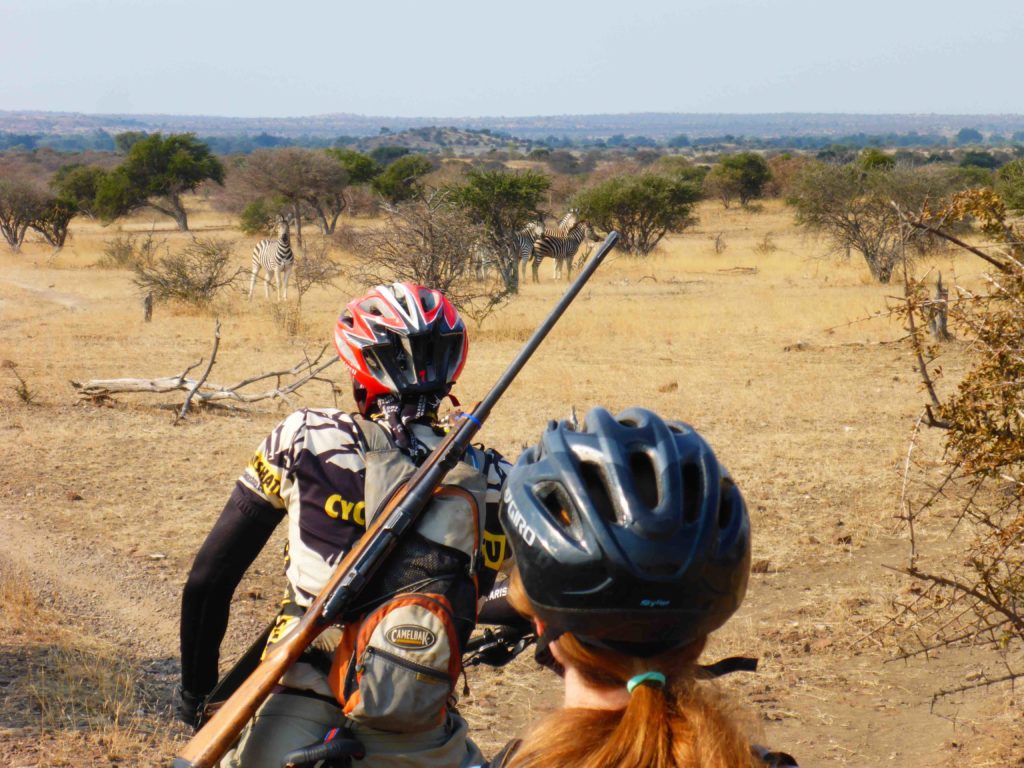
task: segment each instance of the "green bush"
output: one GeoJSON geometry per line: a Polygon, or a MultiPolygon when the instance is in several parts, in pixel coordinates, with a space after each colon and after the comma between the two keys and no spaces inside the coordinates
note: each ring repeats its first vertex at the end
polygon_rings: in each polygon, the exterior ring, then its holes
{"type": "Polygon", "coordinates": [[[580,218],[605,231],[615,229],[621,234],[620,247],[633,254],[647,256],[667,233],[681,231],[695,223],[694,206],[702,198],[699,183],[679,176],[645,173],[617,176],[578,194],[572,204],[580,210],[580,218]]]}
{"type": "Polygon", "coordinates": [[[406,155],[395,160],[373,179],[372,184],[373,189],[391,204],[396,204],[416,197],[423,188],[419,180],[433,169],[431,161],[420,155],[406,155]]]}
{"type": "Polygon", "coordinates": [[[998,171],[996,185],[996,189],[1009,209],[1019,214],[1024,214],[1024,158],[1019,158],[1009,163],[998,171]]]}
{"type": "Polygon", "coordinates": [[[242,232],[249,235],[256,235],[266,232],[271,226],[275,214],[265,200],[256,200],[246,205],[239,217],[239,226],[242,232]]]}

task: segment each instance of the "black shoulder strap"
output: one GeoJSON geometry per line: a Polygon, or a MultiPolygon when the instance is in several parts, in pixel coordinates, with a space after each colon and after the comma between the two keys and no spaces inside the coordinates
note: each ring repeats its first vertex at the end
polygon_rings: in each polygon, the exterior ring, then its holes
{"type": "Polygon", "coordinates": [[[711,679],[738,672],[757,672],[758,658],[734,656],[722,659],[710,665],[698,665],[698,679],[711,679]]]}

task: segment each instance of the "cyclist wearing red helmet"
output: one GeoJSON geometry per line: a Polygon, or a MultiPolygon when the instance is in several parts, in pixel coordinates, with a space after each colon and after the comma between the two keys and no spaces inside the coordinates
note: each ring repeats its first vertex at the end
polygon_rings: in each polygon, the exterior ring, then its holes
{"type": "MultiPolygon", "coordinates": [[[[436,412],[464,367],[469,345],[465,325],[454,306],[439,291],[408,283],[381,285],[348,304],[335,328],[334,343],[351,374],[358,415],[331,408],[305,408],[291,414],[260,444],[194,562],[183,593],[181,633],[182,665],[179,718],[195,725],[205,699],[217,682],[219,650],[234,589],[281,520],[288,518],[286,557],[287,592],[269,643],[288,635],[345,553],[360,536],[388,491],[409,474],[443,436],[436,412]]],[[[500,489],[508,464],[494,451],[471,449],[447,480],[469,490],[446,500],[445,520],[461,519],[464,536],[454,535],[450,526],[433,525],[429,508],[414,533],[404,538],[385,575],[371,581],[360,613],[345,617],[346,626],[327,629],[282,679],[221,765],[245,768],[279,766],[283,754],[321,738],[328,729],[347,721],[372,754],[366,765],[458,765],[479,759],[462,720],[445,707],[458,671],[459,649],[475,624],[477,594],[487,594],[504,557],[505,542],[497,516],[500,489]],[[363,665],[347,679],[344,664],[327,680],[338,646],[387,661],[364,675],[363,665]],[[414,709],[388,709],[386,698],[410,702],[414,709]],[[383,695],[384,691],[403,692],[397,697],[383,695]],[[428,684],[428,694],[413,688],[428,684]]]]}

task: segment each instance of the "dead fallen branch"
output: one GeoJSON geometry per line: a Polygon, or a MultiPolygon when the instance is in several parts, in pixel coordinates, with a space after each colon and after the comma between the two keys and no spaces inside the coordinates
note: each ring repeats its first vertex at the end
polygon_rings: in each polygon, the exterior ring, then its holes
{"type": "Polygon", "coordinates": [[[214,364],[220,339],[218,323],[209,363],[200,378],[189,378],[189,373],[202,364],[202,359],[190,365],[177,375],[152,378],[97,379],[80,382],[74,380],[70,382],[81,398],[102,400],[119,393],[152,393],[163,394],[180,390],[186,392],[186,399],[175,422],[185,417],[193,399],[203,404],[231,402],[252,403],[270,399],[279,399],[294,406],[289,396],[311,381],[317,380],[332,383],[319,375],[339,359],[333,354],[322,362],[329,345],[325,345],[314,359],[307,357],[290,368],[261,373],[229,385],[224,385],[208,382],[207,378],[214,364]],[[277,379],[274,387],[261,391],[241,391],[245,388],[268,379],[277,379]],[[300,377],[286,384],[285,379],[296,376],[300,377]]]}
{"type": "Polygon", "coordinates": [[[189,388],[185,400],[179,413],[174,423],[176,424],[185,418],[189,409],[192,399],[200,388],[206,381],[214,365],[220,341],[221,322],[217,318],[215,327],[214,342],[210,357],[210,360],[203,374],[195,384],[189,388]]]}

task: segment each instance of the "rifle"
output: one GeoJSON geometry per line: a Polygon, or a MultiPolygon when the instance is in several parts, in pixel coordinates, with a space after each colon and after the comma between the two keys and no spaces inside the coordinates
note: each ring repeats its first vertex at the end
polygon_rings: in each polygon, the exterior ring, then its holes
{"type": "Polygon", "coordinates": [[[462,457],[494,406],[618,240],[618,232],[612,231],[548,316],[535,331],[492,388],[472,410],[461,418],[409,479],[376,513],[366,532],[345,556],[291,633],[268,649],[265,658],[192,738],[173,762],[171,768],[212,768],[228,749],[282,676],[316,637],[355,604],[355,600],[406,530],[415,523],[446,475],[462,457]]]}

